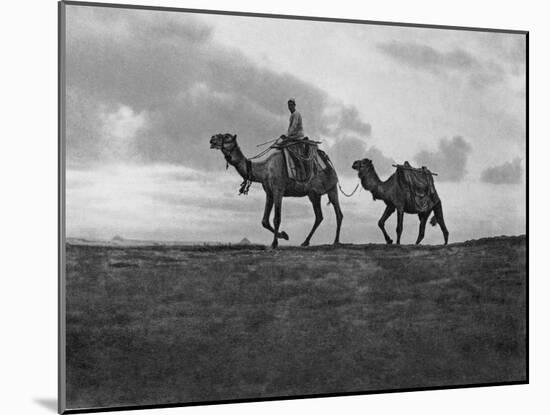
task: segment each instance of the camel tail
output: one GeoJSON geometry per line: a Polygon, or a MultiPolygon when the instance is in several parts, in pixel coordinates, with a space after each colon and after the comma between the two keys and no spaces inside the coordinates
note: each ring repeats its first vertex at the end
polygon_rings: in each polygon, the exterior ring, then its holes
{"type": "Polygon", "coordinates": [[[436,217],[434,213],[430,221],[431,226],[436,226],[438,222],[436,217]]]}

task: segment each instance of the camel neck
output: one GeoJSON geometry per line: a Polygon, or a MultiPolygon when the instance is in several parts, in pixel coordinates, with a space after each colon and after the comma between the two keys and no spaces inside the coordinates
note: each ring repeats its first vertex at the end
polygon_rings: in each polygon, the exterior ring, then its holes
{"type": "Polygon", "coordinates": [[[239,146],[236,146],[229,154],[226,159],[237,171],[242,178],[250,180],[253,182],[261,182],[262,177],[256,166],[257,163],[252,162],[245,157],[241,150],[239,146]]]}
{"type": "Polygon", "coordinates": [[[379,177],[374,169],[371,170],[373,171],[361,176],[361,181],[362,185],[366,190],[370,191],[374,198],[375,199],[383,199],[386,195],[386,191],[384,184],[379,177]]]}

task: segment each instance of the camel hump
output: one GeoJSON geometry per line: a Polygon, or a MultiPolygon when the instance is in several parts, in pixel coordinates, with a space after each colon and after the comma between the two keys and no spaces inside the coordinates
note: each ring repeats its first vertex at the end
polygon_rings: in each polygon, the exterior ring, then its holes
{"type": "Polygon", "coordinates": [[[406,210],[413,212],[428,212],[432,210],[434,206],[438,204],[440,200],[435,187],[432,174],[424,165],[422,168],[414,168],[406,160],[403,165],[396,165],[397,169],[396,175],[397,179],[397,183],[399,190],[405,197],[406,210]]]}

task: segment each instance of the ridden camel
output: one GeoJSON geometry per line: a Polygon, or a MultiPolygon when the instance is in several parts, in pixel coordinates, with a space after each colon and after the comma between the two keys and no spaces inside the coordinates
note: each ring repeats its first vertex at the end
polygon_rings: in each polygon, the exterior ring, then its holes
{"type": "Polygon", "coordinates": [[[213,135],[210,140],[210,148],[221,150],[228,164],[233,166],[245,181],[261,183],[266,194],[266,199],[264,213],[262,221],[262,226],[274,234],[272,248],[277,248],[279,238],[289,240],[287,233],[280,230],[282,202],[283,197],[308,197],[312,204],[315,216],[315,220],[312,229],[301,246],[309,246],[311,238],[323,219],[321,204],[321,196],[326,193],[335,210],[337,225],[334,244],[339,244],[340,229],[343,216],[340,208],[337,190],[338,177],[335,171],[330,164],[306,183],[302,183],[289,179],[282,151],[274,151],[263,161],[251,161],[244,156],[237,142],[237,136],[227,133],[213,135]],[[270,223],[270,216],[273,206],[275,207],[273,228],[270,223]]]}

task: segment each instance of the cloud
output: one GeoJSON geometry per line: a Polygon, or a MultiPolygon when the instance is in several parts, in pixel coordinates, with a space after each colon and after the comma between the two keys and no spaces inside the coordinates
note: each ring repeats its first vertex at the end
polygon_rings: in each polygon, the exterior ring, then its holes
{"type": "Polygon", "coordinates": [[[372,160],[378,173],[384,175],[390,173],[392,170],[393,159],[385,156],[377,147],[373,146],[367,147],[367,140],[353,136],[344,136],[329,148],[331,160],[335,166],[338,174],[345,176],[356,176],[356,171],[351,168],[353,161],[364,158],[368,158],[372,160]]]}
{"type": "Polygon", "coordinates": [[[409,42],[401,42],[393,41],[378,44],[378,49],[394,59],[413,67],[430,70],[436,72],[445,69],[468,69],[479,64],[471,55],[464,51],[459,49],[449,52],[440,52],[430,46],[409,42]]]}
{"type": "Polygon", "coordinates": [[[109,136],[116,140],[122,140],[134,137],[138,131],[144,127],[145,123],[145,114],[144,112],[137,114],[129,107],[121,105],[118,109],[112,112],[105,111],[100,115],[103,122],[103,128],[105,135],[109,136]]]}
{"type": "Polygon", "coordinates": [[[477,37],[479,43],[483,49],[482,53],[489,54],[493,56],[509,69],[513,75],[519,75],[525,72],[526,56],[526,35],[522,34],[513,34],[491,33],[489,32],[477,37]]]}
{"type": "Polygon", "coordinates": [[[461,77],[465,76],[471,86],[475,88],[480,88],[504,80],[504,69],[498,64],[493,61],[485,61],[462,49],[458,48],[447,52],[440,51],[430,46],[411,42],[404,42],[392,41],[377,44],[378,49],[384,54],[399,62],[416,69],[426,71],[439,76],[447,76],[451,74],[460,74],[461,77]]]}
{"type": "MultiPolygon", "coordinates": [[[[271,237],[269,232],[261,227],[265,196],[260,184],[254,183],[248,196],[238,196],[238,188],[241,180],[232,171],[220,174],[174,165],[105,164],[92,170],[67,170],[67,232],[71,236],[109,239],[118,234],[125,237],[143,239],[235,241],[245,236],[268,243],[271,237]]],[[[311,227],[314,215],[310,201],[306,198],[299,199],[285,198],[283,206],[283,222],[294,243],[301,242],[311,227]]],[[[323,206],[324,211],[329,212],[333,209],[328,209],[323,206]]]]}
{"type": "Polygon", "coordinates": [[[68,6],[67,11],[67,134],[67,156],[69,165],[103,162],[106,153],[102,150],[101,137],[122,135],[131,136],[132,156],[144,163],[174,163],[205,170],[222,169],[220,153],[209,150],[208,142],[211,135],[222,132],[237,133],[244,152],[251,155],[257,151],[255,144],[278,136],[287,130],[289,116],[286,103],[290,96],[295,97],[304,122],[305,133],[312,138],[327,138],[327,143],[336,140],[347,132],[369,136],[371,126],[362,120],[356,108],[334,103],[324,91],[287,73],[279,73],[255,64],[240,52],[217,44],[213,39],[213,29],[192,15],[181,13],[146,13],[134,10],[68,6]],[[118,120],[128,116],[126,121],[118,120]]]}
{"type": "Polygon", "coordinates": [[[466,173],[466,167],[468,156],[472,150],[471,145],[460,136],[456,136],[451,139],[440,139],[437,151],[432,152],[423,150],[416,154],[414,158],[418,164],[428,167],[430,170],[439,173],[438,180],[444,181],[457,182],[463,179],[466,173]]]}
{"type": "MultiPolygon", "coordinates": [[[[518,141],[525,143],[525,125],[522,95],[510,97],[523,89],[525,42],[508,40],[509,35],[498,37],[499,48],[475,43],[484,34],[430,37],[429,42],[411,44],[409,33],[398,34],[403,42],[381,44],[375,57],[347,62],[334,58],[334,49],[343,37],[319,46],[323,49],[315,60],[316,76],[312,76],[312,68],[296,63],[295,54],[301,43],[312,46],[310,38],[300,37],[291,49],[281,48],[283,60],[271,42],[281,45],[279,27],[258,32],[256,25],[241,26],[235,17],[131,10],[69,5],[67,9],[67,207],[67,229],[73,235],[96,235],[108,238],[118,234],[131,238],[189,240],[239,240],[244,237],[269,244],[272,235],[260,226],[265,196],[260,184],[254,183],[247,197],[236,195],[242,179],[233,169],[226,170],[221,152],[209,150],[208,139],[217,132],[235,132],[246,155],[257,154],[255,144],[274,138],[286,131],[289,114],[285,104],[290,96],[296,97],[307,136],[320,140],[337,167],[344,189],[349,192],[358,178],[350,165],[355,159],[369,157],[383,179],[392,172],[393,157],[410,158],[420,149],[416,159],[440,174],[441,195],[461,194],[445,206],[449,223],[462,223],[454,238],[467,238],[523,231],[525,212],[519,202],[523,186],[514,186],[511,192],[501,192],[499,186],[455,182],[465,175],[466,167],[477,175],[483,168],[514,159],[518,141]],[[496,215],[485,228],[463,215],[472,202],[486,196],[484,204],[478,206],[485,218],[500,205],[515,206],[506,218],[496,215]],[[409,137],[439,137],[444,131],[456,131],[476,143],[477,157],[458,140],[427,140],[423,148],[409,137]],[[499,142],[504,144],[481,169],[473,163],[484,161],[478,156],[499,142]],[[473,85],[485,86],[498,81],[501,67],[508,83],[474,94],[473,85]],[[361,104],[354,107],[328,94],[317,85],[361,104]],[[332,78],[343,65],[354,65],[346,79],[332,78]],[[353,88],[370,79],[368,95],[354,93],[353,88]],[[223,31],[226,25],[239,34],[233,41],[223,31]],[[376,129],[379,148],[373,146],[371,122],[376,129]],[[380,74],[390,66],[400,71],[398,80],[394,73],[380,74]],[[334,68],[317,64],[324,61],[339,62],[334,68]],[[519,74],[514,78],[510,68],[518,64],[519,74]],[[247,36],[254,42],[236,41],[247,36]],[[266,53],[271,61],[258,58],[266,53]],[[248,36],[255,31],[263,36],[248,36]],[[451,41],[460,48],[448,47],[451,41]]],[[[341,240],[359,242],[382,241],[376,222],[384,207],[360,190],[353,198],[340,199],[345,217],[341,240]]],[[[284,200],[283,223],[293,243],[300,243],[312,227],[313,211],[307,198],[284,200]]],[[[334,215],[324,196],[324,221],[313,241],[328,242],[334,237],[334,215]]],[[[399,29],[380,27],[368,38],[385,40],[399,29]]],[[[349,46],[359,51],[370,46],[350,40],[349,46]]],[[[417,223],[411,223],[410,236],[414,239],[417,223]]],[[[368,56],[359,52],[353,56],[368,56]]]]}
{"type": "Polygon", "coordinates": [[[108,109],[103,107],[99,111],[101,148],[103,158],[106,160],[132,159],[136,157],[136,151],[135,140],[138,133],[147,127],[147,115],[145,110],[138,114],[127,106],[121,105],[117,108],[108,109]]]}
{"type": "Polygon", "coordinates": [[[371,125],[361,120],[358,110],[352,106],[342,106],[337,108],[337,113],[332,118],[333,124],[329,130],[333,135],[349,134],[351,133],[364,137],[362,138],[370,137],[371,133],[371,125]]]}
{"type": "Polygon", "coordinates": [[[366,153],[366,158],[371,159],[378,174],[385,175],[390,173],[395,170],[391,165],[396,163],[392,158],[385,156],[377,147],[371,146],[366,153]]]}
{"type": "Polygon", "coordinates": [[[354,161],[365,157],[367,145],[366,140],[347,136],[338,141],[330,147],[330,157],[339,175],[355,176],[356,172],[351,167],[354,161]]]}
{"type": "Polygon", "coordinates": [[[523,172],[522,162],[521,158],[516,158],[512,161],[506,162],[500,165],[487,168],[481,174],[481,181],[486,183],[497,184],[519,184],[522,182],[523,172]]]}

